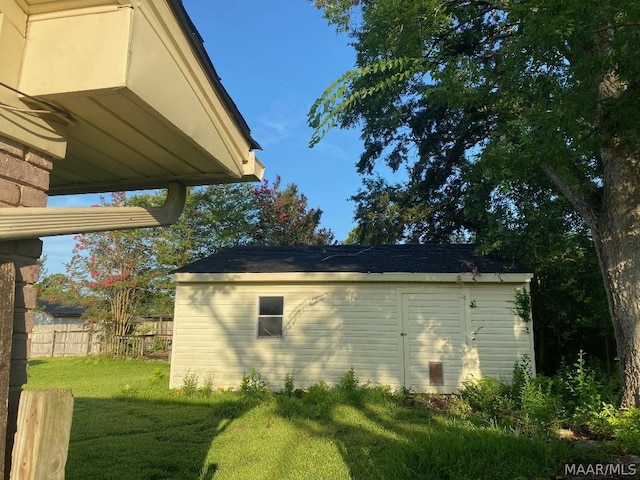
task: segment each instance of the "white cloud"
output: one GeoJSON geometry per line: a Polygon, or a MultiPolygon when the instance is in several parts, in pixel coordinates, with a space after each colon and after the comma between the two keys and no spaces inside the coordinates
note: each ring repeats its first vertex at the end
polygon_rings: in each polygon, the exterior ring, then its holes
{"type": "Polygon", "coordinates": [[[285,141],[300,134],[299,130],[306,125],[306,113],[299,103],[292,98],[278,100],[270,105],[268,110],[259,116],[255,125],[254,130],[255,137],[263,147],[274,145],[285,141]]]}

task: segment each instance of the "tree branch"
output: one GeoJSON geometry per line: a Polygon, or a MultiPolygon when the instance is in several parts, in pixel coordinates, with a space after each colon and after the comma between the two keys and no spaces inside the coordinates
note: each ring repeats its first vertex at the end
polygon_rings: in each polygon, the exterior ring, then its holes
{"type": "Polygon", "coordinates": [[[540,166],[543,171],[551,181],[569,201],[575,207],[591,230],[595,229],[597,222],[597,214],[587,196],[574,184],[573,185],[560,175],[551,165],[541,164],[540,166]]]}

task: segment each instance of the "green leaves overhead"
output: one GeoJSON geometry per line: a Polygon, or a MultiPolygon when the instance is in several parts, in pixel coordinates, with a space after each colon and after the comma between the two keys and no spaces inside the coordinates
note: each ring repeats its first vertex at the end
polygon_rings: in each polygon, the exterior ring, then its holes
{"type": "Polygon", "coordinates": [[[349,71],[344,74],[327,88],[320,98],[315,101],[310,110],[308,117],[308,123],[314,130],[308,146],[313,147],[333,128],[337,126],[347,118],[345,114],[375,94],[384,92],[406,81],[413,75],[420,72],[424,61],[420,59],[402,58],[393,58],[389,59],[383,59],[359,69],[349,71]],[[349,91],[349,86],[354,82],[369,75],[377,75],[385,74],[383,79],[373,85],[357,90],[349,91]]]}

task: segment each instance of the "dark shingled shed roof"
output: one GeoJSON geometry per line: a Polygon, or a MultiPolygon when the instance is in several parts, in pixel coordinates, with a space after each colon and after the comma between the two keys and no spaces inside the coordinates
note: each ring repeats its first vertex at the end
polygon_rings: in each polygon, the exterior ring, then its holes
{"type": "Polygon", "coordinates": [[[287,246],[275,247],[241,246],[227,249],[177,269],[173,273],[272,273],[295,272],[327,272],[382,273],[400,272],[409,273],[531,273],[529,269],[514,261],[496,259],[475,254],[477,246],[469,244],[454,244],[450,245],[386,245],[370,246],[348,245],[314,246],[287,246]]]}

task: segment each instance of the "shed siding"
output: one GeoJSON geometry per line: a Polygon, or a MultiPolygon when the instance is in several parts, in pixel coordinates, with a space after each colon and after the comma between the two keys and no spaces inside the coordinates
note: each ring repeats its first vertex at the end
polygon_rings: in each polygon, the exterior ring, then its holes
{"type": "Polygon", "coordinates": [[[517,285],[478,285],[470,290],[470,303],[475,306],[469,309],[470,315],[471,345],[477,350],[477,364],[474,376],[482,375],[506,379],[511,377],[515,363],[521,361],[524,355],[529,355],[532,366],[534,362],[533,353],[532,326],[524,322],[514,311],[515,288],[522,287],[517,285]]]}
{"type": "Polygon", "coordinates": [[[405,386],[417,392],[446,393],[456,390],[463,374],[464,353],[461,349],[465,339],[464,289],[458,286],[432,287],[429,293],[404,293],[403,298],[403,312],[406,337],[405,352],[405,386]],[[429,366],[431,362],[443,364],[443,385],[435,385],[430,382],[429,366]]]}
{"type": "Polygon", "coordinates": [[[425,284],[343,283],[327,284],[183,283],[177,285],[171,372],[171,388],[180,388],[186,373],[193,372],[201,383],[210,377],[215,387],[238,388],[243,375],[255,368],[274,390],[282,389],[286,373],[294,373],[296,387],[306,387],[322,380],[335,385],[352,366],[360,380],[398,387],[405,386],[417,391],[447,393],[457,390],[469,376],[509,377],[514,365],[525,354],[533,357],[532,340],[526,325],[514,312],[514,291],[525,284],[425,284]],[[283,339],[258,339],[257,334],[258,296],[284,296],[283,339]],[[443,362],[443,385],[431,385],[429,378],[429,362],[443,362]]]}
{"type": "Polygon", "coordinates": [[[307,386],[322,380],[332,384],[337,383],[344,372],[353,367],[361,380],[399,386],[400,368],[400,334],[397,320],[398,310],[395,289],[382,285],[287,285],[283,286],[256,285],[179,284],[177,289],[172,360],[171,387],[180,387],[187,372],[194,372],[201,381],[211,375],[215,387],[238,387],[243,375],[255,368],[274,390],[282,388],[286,373],[293,373],[297,386],[307,386]],[[284,339],[257,339],[257,300],[258,296],[284,296],[284,339]]]}

